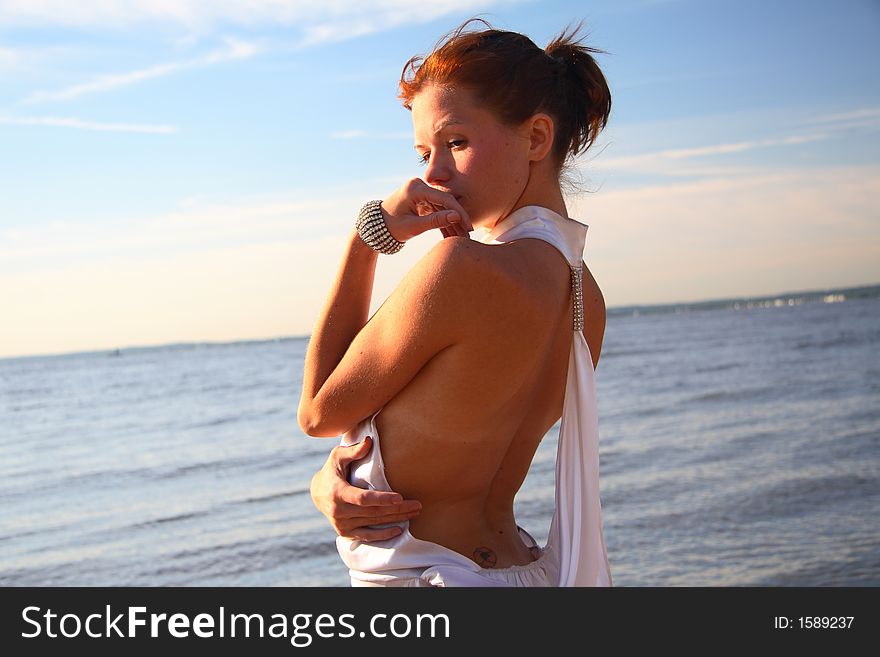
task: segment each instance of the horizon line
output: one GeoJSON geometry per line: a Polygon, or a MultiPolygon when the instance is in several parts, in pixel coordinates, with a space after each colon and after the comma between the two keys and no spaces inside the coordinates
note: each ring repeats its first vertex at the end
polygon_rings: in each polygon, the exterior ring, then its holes
{"type": "MultiPolygon", "coordinates": [[[[186,341],[151,344],[131,345],[120,347],[108,347],[71,351],[36,353],[13,355],[0,355],[0,361],[31,358],[46,358],[78,355],[120,353],[127,351],[193,346],[213,346],[309,339],[311,334],[304,334],[257,338],[248,338],[214,341],[186,341]]],[[[816,288],[751,296],[721,297],[697,300],[641,304],[626,304],[606,307],[606,311],[616,311],[612,314],[620,314],[622,311],[669,307],[680,305],[695,306],[716,304],[726,302],[757,301],[807,295],[817,296],[821,294],[861,290],[880,287],[880,281],[872,283],[844,287],[816,288]]]]}

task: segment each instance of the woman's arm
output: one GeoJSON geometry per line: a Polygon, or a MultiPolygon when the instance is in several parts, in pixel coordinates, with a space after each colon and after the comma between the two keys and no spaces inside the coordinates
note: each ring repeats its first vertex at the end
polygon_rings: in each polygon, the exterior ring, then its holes
{"type": "Polygon", "coordinates": [[[342,359],[354,338],[367,323],[374,282],[378,253],[365,243],[354,229],[349,235],[345,254],[327,300],[320,314],[308,344],[305,360],[302,393],[298,411],[298,422],[305,431],[314,425],[314,419],[309,411],[320,390],[342,359]]]}
{"type": "Polygon", "coordinates": [[[304,432],[312,436],[337,437],[386,404],[407,384],[429,360],[458,339],[454,304],[462,302],[464,288],[472,283],[468,229],[473,230],[469,219],[454,196],[429,187],[419,179],[412,179],[381,205],[382,213],[393,236],[402,241],[433,228],[441,229],[445,237],[461,236],[468,239],[456,240],[444,239],[414,266],[372,318],[367,319],[372,292],[377,255],[354,230],[349,236],[343,262],[307,348],[298,420],[304,432]]]}
{"type": "MultiPolygon", "coordinates": [[[[443,239],[411,269],[385,302],[351,340],[351,344],[332,353],[333,360],[324,356],[322,343],[310,344],[306,356],[306,378],[298,413],[299,425],[308,436],[335,437],[347,431],[394,398],[432,358],[464,337],[463,323],[473,314],[472,305],[474,260],[470,240],[443,239]]],[[[318,333],[333,330],[339,345],[343,339],[333,325],[337,322],[331,311],[323,317],[318,333]]]]}

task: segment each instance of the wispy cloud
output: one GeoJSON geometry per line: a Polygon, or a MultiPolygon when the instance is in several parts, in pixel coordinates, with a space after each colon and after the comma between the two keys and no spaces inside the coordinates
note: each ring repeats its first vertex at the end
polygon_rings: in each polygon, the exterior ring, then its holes
{"type": "Polygon", "coordinates": [[[169,251],[186,251],[193,252],[258,243],[266,244],[295,242],[312,237],[345,230],[349,224],[339,218],[351,216],[361,202],[361,195],[348,197],[344,192],[330,199],[322,197],[303,199],[284,198],[213,203],[194,195],[180,200],[178,209],[147,217],[116,217],[112,222],[57,220],[35,225],[0,228],[0,263],[14,271],[37,266],[53,269],[65,258],[73,258],[81,262],[90,262],[100,258],[161,257],[169,251]]]}
{"type": "Polygon", "coordinates": [[[573,200],[568,208],[571,216],[591,225],[587,240],[588,263],[596,272],[610,306],[651,301],[691,300],[766,293],[782,290],[865,283],[878,280],[880,273],[880,225],[876,220],[876,199],[880,189],[880,166],[753,168],[751,174],[615,189],[573,200]]]}
{"type": "Polygon", "coordinates": [[[20,117],[0,115],[0,125],[46,126],[72,128],[91,131],[147,133],[158,134],[169,134],[177,131],[176,126],[167,125],[116,123],[89,121],[76,118],[48,117],[20,117]]]}
{"type": "Polygon", "coordinates": [[[356,0],[337,0],[324,15],[318,15],[315,20],[302,20],[304,36],[296,48],[305,48],[330,43],[338,42],[411,24],[422,24],[452,15],[473,14],[497,4],[515,4],[532,1],[525,0],[447,0],[443,2],[417,3],[407,0],[386,0],[380,3],[363,3],[356,0]]]}
{"type": "Polygon", "coordinates": [[[20,104],[31,104],[44,102],[68,100],[89,94],[102,92],[138,83],[145,80],[166,76],[187,69],[215,64],[223,62],[249,58],[259,52],[259,47],[255,44],[242,41],[232,38],[226,38],[226,47],[199,57],[177,62],[172,62],[134,71],[100,76],[91,81],[75,85],[56,91],[38,91],[23,99],[20,104]]]}
{"type": "MultiPolygon", "coordinates": [[[[63,0],[32,0],[28,2],[0,3],[0,25],[37,27],[54,26],[106,29],[176,25],[187,30],[184,36],[174,38],[175,47],[192,45],[208,32],[217,27],[253,28],[263,25],[298,27],[302,36],[272,45],[268,40],[260,45],[226,37],[226,48],[196,58],[170,62],[128,72],[106,74],[62,89],[36,91],[18,101],[19,105],[66,101],[163,77],[188,69],[248,58],[264,50],[294,51],[323,44],[342,41],[408,24],[423,23],[456,13],[473,13],[499,3],[502,0],[453,0],[416,6],[409,0],[385,0],[379,4],[363,3],[358,0],[334,0],[328,3],[314,3],[309,0],[217,0],[211,3],[200,0],[178,0],[171,2],[160,0],[83,0],[74,4],[63,0]]],[[[8,49],[0,49],[0,68],[20,65],[21,53],[8,49]]],[[[531,0],[507,0],[512,3],[527,2],[531,0]]]]}
{"type": "Polygon", "coordinates": [[[171,63],[131,72],[120,74],[100,76],[93,81],[76,85],[57,91],[39,91],[33,93],[21,101],[21,104],[30,104],[43,102],[69,100],[87,94],[104,91],[134,84],[140,81],[167,75],[183,68],[182,64],[171,63]]]}
{"type": "Polygon", "coordinates": [[[876,127],[880,126],[880,107],[870,107],[846,112],[811,117],[797,122],[799,124],[815,125],[816,124],[833,124],[833,128],[844,129],[858,127],[876,127]]]}
{"type": "MultiPolygon", "coordinates": [[[[667,149],[617,156],[603,153],[606,147],[615,144],[613,139],[594,155],[590,156],[585,163],[590,170],[601,171],[607,170],[634,173],[670,176],[689,176],[698,175],[704,177],[726,174],[747,173],[755,170],[752,166],[738,169],[717,168],[718,157],[767,148],[794,146],[831,139],[839,131],[857,128],[871,128],[880,126],[880,108],[862,109],[804,118],[789,123],[802,127],[804,131],[793,134],[748,140],[723,142],[692,147],[667,149]]],[[[708,121],[713,117],[702,117],[708,121]]],[[[719,119],[718,124],[725,123],[719,119]]]]}
{"type": "MultiPolygon", "coordinates": [[[[72,44],[58,43],[51,45],[44,43],[31,43],[23,46],[16,46],[0,45],[0,73],[20,74],[23,80],[32,79],[33,75],[37,75],[48,68],[54,71],[57,67],[57,62],[66,62],[87,52],[94,50],[94,45],[72,44]]],[[[7,27],[3,24],[0,18],[0,27],[7,27]]],[[[4,0],[0,0],[1,5],[4,0]]]]}
{"type": "Polygon", "coordinates": [[[166,26],[175,25],[194,31],[204,31],[219,25],[250,27],[265,25],[299,26],[304,29],[305,45],[342,40],[412,22],[426,22],[441,16],[473,12],[498,4],[501,0],[446,0],[441,3],[415,3],[410,0],[384,0],[378,3],[365,3],[360,0],[334,0],[316,3],[311,0],[176,0],[172,2],[165,0],[80,0],[74,3],[67,0],[29,0],[25,2],[0,2],[0,24],[15,26],[59,25],[72,27],[121,29],[150,24],[166,26]]]}
{"type": "Polygon", "coordinates": [[[681,175],[680,171],[665,167],[670,162],[696,158],[745,152],[751,150],[776,146],[800,144],[827,139],[829,134],[813,134],[811,135],[794,135],[783,137],[749,141],[716,144],[698,147],[678,149],[671,149],[620,157],[598,157],[589,164],[594,168],[620,170],[635,172],[652,172],[676,175],[681,175]]]}

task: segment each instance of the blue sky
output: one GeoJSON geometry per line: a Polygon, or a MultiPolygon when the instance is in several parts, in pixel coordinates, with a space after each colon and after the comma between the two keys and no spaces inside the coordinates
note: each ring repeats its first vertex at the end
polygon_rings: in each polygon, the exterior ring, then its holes
{"type": "MultiPolygon", "coordinates": [[[[363,201],[387,196],[422,169],[412,148],[411,117],[395,98],[400,71],[410,55],[427,52],[440,36],[470,16],[480,15],[498,28],[525,32],[541,47],[568,24],[584,18],[588,44],[610,52],[596,56],[611,86],[613,107],[607,130],[577,166],[588,193],[568,196],[569,215],[590,224],[585,257],[611,306],[761,294],[878,282],[880,278],[880,2],[580,1],[326,2],[228,1],[0,1],[0,293],[5,315],[0,332],[0,356],[198,340],[250,339],[309,333],[342,255],[344,240],[363,201]]],[[[441,237],[425,233],[394,257],[381,257],[372,309],[376,310],[406,270],[441,237]]]]}

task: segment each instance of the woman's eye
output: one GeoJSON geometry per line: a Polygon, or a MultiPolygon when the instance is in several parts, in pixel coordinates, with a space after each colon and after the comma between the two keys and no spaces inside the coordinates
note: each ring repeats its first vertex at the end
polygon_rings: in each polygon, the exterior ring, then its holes
{"type": "MultiPolygon", "coordinates": [[[[424,155],[418,157],[418,162],[423,165],[426,165],[429,161],[431,154],[427,153],[424,155]]],[[[455,148],[465,143],[465,140],[453,140],[447,143],[449,146],[455,148]]]]}

